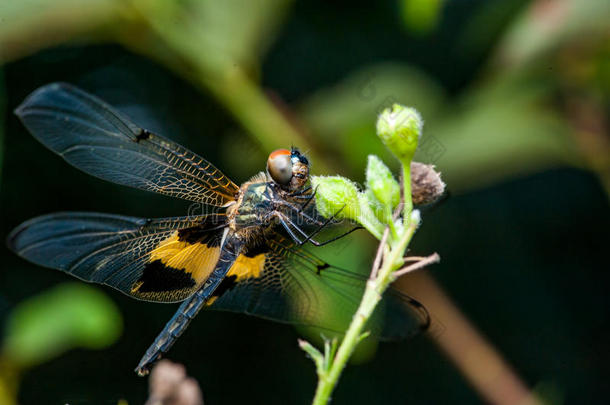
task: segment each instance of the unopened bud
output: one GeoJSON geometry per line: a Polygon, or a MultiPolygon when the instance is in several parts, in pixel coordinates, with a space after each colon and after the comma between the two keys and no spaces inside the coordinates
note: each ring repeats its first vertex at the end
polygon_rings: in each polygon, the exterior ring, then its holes
{"type": "Polygon", "coordinates": [[[385,109],[379,116],[377,122],[377,134],[392,153],[404,164],[408,164],[411,160],[415,152],[423,127],[423,121],[419,113],[413,108],[403,106],[395,103],[391,108],[385,109]]]}
{"type": "Polygon", "coordinates": [[[334,217],[338,219],[356,219],[359,211],[358,190],[357,186],[351,181],[346,178],[339,176],[311,176],[311,182],[316,191],[316,207],[319,213],[326,218],[334,217]]]}
{"type": "Polygon", "coordinates": [[[441,197],[445,191],[446,184],[442,180],[439,172],[436,171],[433,165],[429,165],[417,162],[412,162],[410,167],[411,169],[411,188],[412,200],[415,205],[424,205],[433,203],[441,197]]]}

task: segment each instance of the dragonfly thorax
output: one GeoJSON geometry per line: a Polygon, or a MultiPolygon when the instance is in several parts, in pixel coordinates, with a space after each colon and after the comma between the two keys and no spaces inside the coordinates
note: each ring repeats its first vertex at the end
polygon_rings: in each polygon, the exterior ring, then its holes
{"type": "Polygon", "coordinates": [[[242,240],[247,241],[264,237],[265,233],[273,231],[278,222],[278,218],[295,218],[294,210],[295,204],[301,205],[303,202],[293,201],[293,193],[285,190],[272,180],[262,171],[240,187],[236,203],[229,207],[227,211],[228,221],[230,229],[238,235],[242,240]]]}

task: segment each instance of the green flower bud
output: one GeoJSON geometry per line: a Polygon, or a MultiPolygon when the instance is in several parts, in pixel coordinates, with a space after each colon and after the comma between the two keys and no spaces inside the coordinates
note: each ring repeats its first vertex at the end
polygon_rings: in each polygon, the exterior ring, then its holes
{"type": "Polygon", "coordinates": [[[333,216],[338,219],[349,219],[356,220],[359,213],[358,187],[353,182],[346,178],[339,176],[311,176],[311,182],[316,191],[316,196],[315,201],[318,212],[324,217],[329,218],[333,216]]]}
{"type": "Polygon", "coordinates": [[[391,172],[387,167],[377,156],[369,155],[368,158],[368,163],[366,171],[366,188],[371,191],[380,203],[391,211],[397,206],[400,200],[400,187],[398,183],[394,178],[391,172]]]}
{"type": "Polygon", "coordinates": [[[377,123],[377,134],[389,150],[404,164],[408,165],[413,157],[420,137],[422,132],[423,121],[419,113],[413,108],[403,106],[395,103],[391,108],[385,109],[378,118],[377,123]]]}

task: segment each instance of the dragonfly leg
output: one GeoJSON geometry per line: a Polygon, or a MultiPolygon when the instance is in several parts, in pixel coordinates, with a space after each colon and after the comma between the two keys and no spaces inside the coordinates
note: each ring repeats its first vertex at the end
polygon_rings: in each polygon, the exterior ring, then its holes
{"type": "MultiPolygon", "coordinates": [[[[305,210],[305,209],[313,199],[314,199],[317,192],[317,185],[312,194],[311,195],[305,196],[306,201],[302,207],[301,205],[301,210],[305,210]]],[[[308,188],[311,189],[311,187],[308,188]]]]}
{"type": "Polygon", "coordinates": [[[273,216],[277,218],[280,223],[289,235],[297,244],[302,245],[301,241],[291,228],[290,229],[289,223],[293,225],[299,232],[299,233],[303,234],[303,232],[293,223],[287,217],[282,214],[278,212],[274,212],[273,216]]]}
{"type": "Polygon", "coordinates": [[[298,198],[309,198],[309,195],[304,195],[306,194],[310,191],[312,187],[310,186],[308,186],[308,187],[290,194],[289,196],[291,197],[298,198]]]}
{"type": "Polygon", "coordinates": [[[281,213],[277,212],[273,215],[277,217],[284,228],[298,245],[303,245],[308,242],[316,246],[322,246],[335,241],[363,227],[357,226],[342,234],[323,242],[318,241],[312,238],[323,229],[334,217],[329,218],[326,222],[321,224],[315,231],[308,235],[297,224],[281,213]],[[306,238],[303,240],[300,239],[291,228],[291,226],[301,235],[306,238]]]}
{"type": "Polygon", "coordinates": [[[308,242],[312,243],[315,246],[323,246],[330,243],[342,238],[350,234],[355,231],[364,228],[361,226],[356,226],[349,230],[341,234],[323,242],[320,242],[312,238],[316,235],[334,219],[334,214],[324,222],[319,224],[318,228],[308,235],[296,224],[288,218],[285,217],[284,220],[289,224],[293,226],[300,234],[307,239],[301,241],[297,238],[292,237],[299,245],[303,245],[308,242]]]}
{"type": "MultiPolygon", "coordinates": [[[[313,243],[316,246],[323,246],[330,243],[342,238],[350,234],[355,231],[361,229],[365,229],[361,226],[356,226],[351,229],[345,232],[326,241],[313,243]]],[[[318,232],[320,231],[316,231],[313,233],[313,237],[318,232]]]]}
{"type": "Polygon", "coordinates": [[[307,203],[302,207],[298,207],[286,201],[281,201],[281,205],[282,205],[291,209],[299,216],[303,218],[305,221],[311,224],[317,225],[321,225],[324,223],[302,211],[303,207],[304,207],[308,204],[307,203]]]}

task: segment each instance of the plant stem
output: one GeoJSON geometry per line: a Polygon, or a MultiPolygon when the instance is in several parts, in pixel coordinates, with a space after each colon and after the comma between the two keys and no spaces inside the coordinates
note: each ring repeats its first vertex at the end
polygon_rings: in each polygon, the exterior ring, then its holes
{"type": "Polygon", "coordinates": [[[405,222],[405,227],[411,221],[410,214],[412,212],[413,206],[411,195],[411,173],[410,162],[401,164],[402,168],[403,196],[410,196],[404,199],[403,213],[403,219],[405,222]]]}
{"type": "Polygon", "coordinates": [[[417,224],[410,224],[389,253],[378,273],[377,277],[367,282],[362,300],[328,370],[320,374],[315,396],[313,401],[313,405],[323,405],[328,403],[331,395],[346,364],[360,341],[367,322],[372,315],[384,292],[393,280],[392,272],[401,266],[403,254],[415,231],[417,224]]]}
{"type": "Polygon", "coordinates": [[[258,84],[237,64],[218,65],[211,61],[205,50],[201,48],[194,38],[197,34],[193,27],[187,24],[180,28],[167,22],[167,15],[179,15],[181,7],[171,2],[163,3],[156,7],[151,6],[148,1],[132,0],[130,11],[143,21],[174,54],[162,58],[146,49],[150,44],[133,41],[129,38],[120,38],[133,48],[163,62],[191,80],[198,86],[210,92],[227,110],[231,112],[258,143],[264,151],[268,151],[289,145],[297,145],[304,150],[317,162],[316,169],[322,172],[330,171],[325,159],[318,158],[316,148],[284,117],[258,84]],[[172,59],[180,61],[181,63],[171,63],[172,59]]]}

